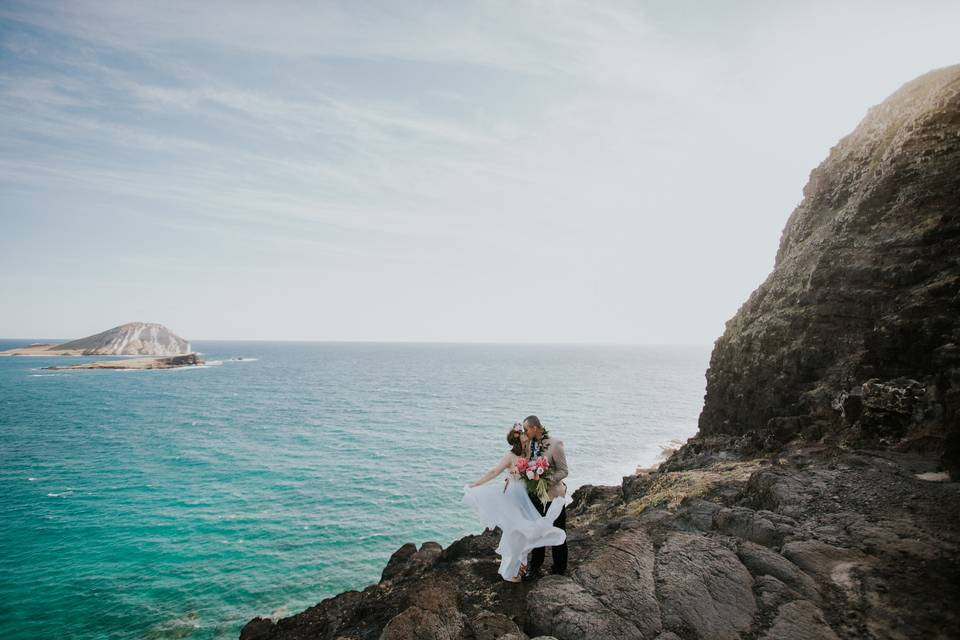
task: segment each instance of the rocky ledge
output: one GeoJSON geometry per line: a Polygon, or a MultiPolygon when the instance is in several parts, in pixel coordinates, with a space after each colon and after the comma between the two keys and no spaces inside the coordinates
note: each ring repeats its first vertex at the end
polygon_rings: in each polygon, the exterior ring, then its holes
{"type": "Polygon", "coordinates": [[[57,370],[76,369],[117,369],[132,370],[155,369],[167,369],[203,365],[204,361],[200,359],[197,353],[190,353],[181,355],[157,358],[141,358],[105,361],[101,361],[63,366],[53,366],[43,367],[43,369],[57,370]]]}
{"type": "Polygon", "coordinates": [[[660,640],[960,638],[960,482],[960,427],[960,65],[932,72],[910,82],[873,110],[812,174],[802,202],[785,227],[773,272],[728,323],[713,352],[698,433],[652,473],[626,477],[620,487],[581,487],[573,496],[568,519],[570,563],[566,576],[545,576],[531,583],[507,584],[497,576],[496,531],[464,538],[443,549],[439,544],[405,545],[394,553],[377,584],[330,598],[299,614],[278,620],[254,618],[241,631],[241,640],[345,639],[516,640],[543,635],[561,640],[616,639],[660,640]]]}
{"type": "Polygon", "coordinates": [[[735,449],[715,449],[725,460],[626,478],[620,487],[583,487],[573,494],[568,521],[571,560],[566,576],[545,576],[530,584],[509,584],[498,578],[497,531],[464,538],[443,549],[437,544],[405,545],[393,554],[378,584],[332,597],[297,615],[275,621],[256,617],[243,628],[241,640],[294,639],[432,639],[515,640],[544,635],[563,640],[609,638],[654,640],[764,638],[783,640],[853,638],[949,638],[960,625],[960,616],[953,605],[960,597],[960,483],[943,482],[933,458],[887,451],[841,450],[821,446],[789,447],[774,456],[747,457],[735,449]]]}

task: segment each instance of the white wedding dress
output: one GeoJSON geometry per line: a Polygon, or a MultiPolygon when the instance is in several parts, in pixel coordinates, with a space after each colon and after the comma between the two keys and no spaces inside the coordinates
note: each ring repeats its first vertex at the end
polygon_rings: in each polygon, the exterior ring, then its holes
{"type": "Polygon", "coordinates": [[[564,497],[552,500],[545,516],[541,515],[528,497],[524,480],[511,477],[508,472],[506,486],[502,479],[498,478],[476,487],[464,486],[463,502],[472,506],[477,513],[483,525],[488,528],[500,527],[502,534],[496,553],[501,556],[499,575],[508,580],[517,577],[521,565],[526,563],[528,553],[534,548],[559,545],[565,541],[566,531],[552,525],[564,506],[564,497]]]}

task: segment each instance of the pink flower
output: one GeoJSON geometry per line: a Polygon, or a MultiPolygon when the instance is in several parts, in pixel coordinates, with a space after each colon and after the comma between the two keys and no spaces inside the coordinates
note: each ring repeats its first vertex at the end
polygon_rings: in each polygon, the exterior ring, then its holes
{"type": "Polygon", "coordinates": [[[536,468],[540,470],[541,472],[549,468],[549,461],[543,456],[541,456],[536,459],[535,464],[536,468]]]}
{"type": "Polygon", "coordinates": [[[517,459],[516,465],[517,471],[521,473],[525,473],[529,467],[528,460],[524,458],[517,459]]]}

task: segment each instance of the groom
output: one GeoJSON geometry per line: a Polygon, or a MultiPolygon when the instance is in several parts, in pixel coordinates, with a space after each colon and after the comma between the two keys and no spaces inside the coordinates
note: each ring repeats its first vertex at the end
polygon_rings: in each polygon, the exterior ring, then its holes
{"type": "MultiPolygon", "coordinates": [[[[548,493],[549,501],[545,504],[536,496],[531,495],[530,499],[541,514],[545,515],[552,501],[556,499],[565,500],[566,486],[563,480],[568,475],[568,471],[563,442],[545,435],[545,430],[537,416],[531,415],[524,419],[523,426],[528,441],[524,448],[524,456],[532,460],[542,455],[546,457],[553,472],[548,493]]],[[[564,574],[567,566],[568,550],[566,542],[551,548],[552,566],[551,572],[555,574],[564,574]]],[[[545,558],[545,546],[533,549],[529,567],[525,579],[532,579],[538,577],[545,558]]],[[[553,525],[566,531],[566,510],[564,506],[553,525]]]]}

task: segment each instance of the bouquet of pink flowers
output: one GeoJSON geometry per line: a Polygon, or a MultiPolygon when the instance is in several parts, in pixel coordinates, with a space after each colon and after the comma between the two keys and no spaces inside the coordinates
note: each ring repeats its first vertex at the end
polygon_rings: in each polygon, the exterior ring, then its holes
{"type": "Polygon", "coordinates": [[[553,471],[550,467],[549,462],[545,456],[540,456],[533,460],[528,460],[524,458],[517,459],[516,468],[517,472],[526,479],[527,490],[530,495],[534,495],[539,498],[542,503],[548,502],[548,490],[550,485],[550,481],[553,471]]]}

